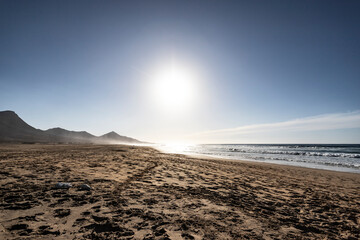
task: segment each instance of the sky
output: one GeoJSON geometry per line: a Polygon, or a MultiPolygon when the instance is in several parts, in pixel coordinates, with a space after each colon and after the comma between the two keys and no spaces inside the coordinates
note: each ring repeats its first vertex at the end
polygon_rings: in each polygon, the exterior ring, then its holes
{"type": "Polygon", "coordinates": [[[24,1],[0,0],[0,110],[13,110],[30,125],[43,130],[54,127],[60,127],[76,131],[85,130],[95,135],[101,135],[111,131],[145,141],[158,142],[229,143],[360,143],[360,13],[360,1],[239,1],[196,0],[192,1],[66,1],[24,1]],[[165,83],[170,76],[176,75],[173,84],[165,83]]]}

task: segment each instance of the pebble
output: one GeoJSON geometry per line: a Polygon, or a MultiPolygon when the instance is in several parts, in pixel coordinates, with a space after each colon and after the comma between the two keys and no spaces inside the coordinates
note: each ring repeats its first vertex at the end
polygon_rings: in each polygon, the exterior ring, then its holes
{"type": "Polygon", "coordinates": [[[60,182],[56,184],[55,187],[55,188],[60,189],[68,189],[72,187],[72,184],[70,183],[66,183],[60,182]]]}
{"type": "Polygon", "coordinates": [[[89,185],[85,184],[83,184],[78,187],[82,190],[91,190],[92,189],[89,185]]]}

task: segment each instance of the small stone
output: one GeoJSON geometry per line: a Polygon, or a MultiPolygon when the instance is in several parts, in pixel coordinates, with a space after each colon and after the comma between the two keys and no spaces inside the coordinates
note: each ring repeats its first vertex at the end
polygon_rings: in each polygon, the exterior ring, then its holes
{"type": "Polygon", "coordinates": [[[68,189],[72,187],[72,184],[70,183],[66,183],[60,182],[56,184],[55,187],[55,188],[60,189],[68,189]]]}
{"type": "Polygon", "coordinates": [[[83,184],[79,186],[79,189],[83,190],[87,190],[88,191],[92,189],[89,185],[85,184],[83,184]]]}

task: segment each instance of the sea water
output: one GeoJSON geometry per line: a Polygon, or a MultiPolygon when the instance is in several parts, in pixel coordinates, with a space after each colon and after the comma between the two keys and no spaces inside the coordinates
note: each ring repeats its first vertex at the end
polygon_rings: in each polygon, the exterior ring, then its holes
{"type": "Polygon", "coordinates": [[[256,161],[289,165],[339,171],[360,173],[360,144],[205,144],[201,145],[159,145],[159,149],[167,152],[194,155],[203,155],[238,160],[256,161]]]}

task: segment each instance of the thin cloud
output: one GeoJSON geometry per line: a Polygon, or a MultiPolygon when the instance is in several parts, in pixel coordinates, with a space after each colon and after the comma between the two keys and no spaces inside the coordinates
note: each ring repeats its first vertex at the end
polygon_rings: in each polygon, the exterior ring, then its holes
{"type": "Polygon", "coordinates": [[[355,112],[344,113],[340,113],[321,115],[291,120],[282,122],[262,124],[247,125],[234,128],[223,129],[207,131],[198,133],[191,135],[191,137],[221,136],[228,135],[238,135],[245,134],[262,132],[285,131],[305,131],[328,130],[341,129],[356,128],[360,128],[360,111],[353,111],[355,112]]]}

